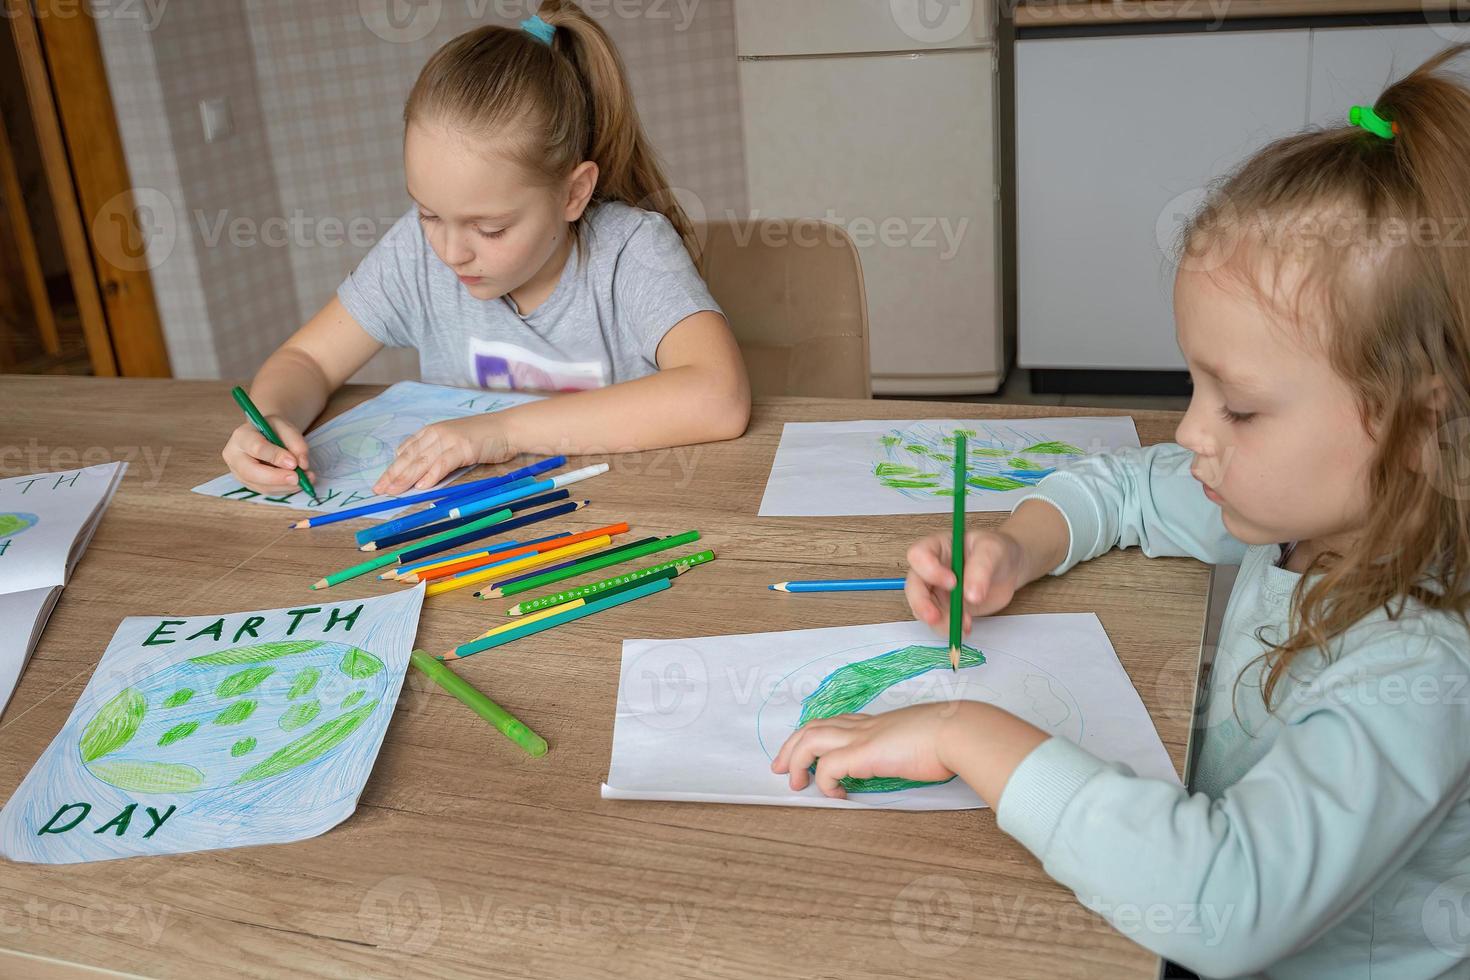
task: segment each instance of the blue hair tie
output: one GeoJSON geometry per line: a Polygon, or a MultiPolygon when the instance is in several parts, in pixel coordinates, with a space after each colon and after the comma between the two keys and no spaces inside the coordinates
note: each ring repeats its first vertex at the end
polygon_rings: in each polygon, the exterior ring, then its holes
{"type": "Polygon", "coordinates": [[[521,22],[519,27],[549,47],[552,46],[556,28],[544,20],[538,15],[534,15],[528,19],[521,22]]]}

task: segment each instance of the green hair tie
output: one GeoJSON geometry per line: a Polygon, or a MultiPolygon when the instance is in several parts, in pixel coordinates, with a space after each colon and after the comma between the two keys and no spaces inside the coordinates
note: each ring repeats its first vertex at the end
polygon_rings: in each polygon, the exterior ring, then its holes
{"type": "Polygon", "coordinates": [[[1363,106],[1355,105],[1350,108],[1349,117],[1350,124],[1355,125],[1386,140],[1392,140],[1398,132],[1397,124],[1388,121],[1379,116],[1371,106],[1363,106]]]}

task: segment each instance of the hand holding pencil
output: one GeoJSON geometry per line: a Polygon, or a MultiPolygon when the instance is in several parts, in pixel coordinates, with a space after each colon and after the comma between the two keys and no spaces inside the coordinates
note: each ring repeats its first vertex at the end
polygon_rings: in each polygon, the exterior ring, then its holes
{"type": "Polygon", "coordinates": [[[233,431],[221,455],[232,474],[246,487],[257,492],[269,494],[283,494],[302,488],[297,470],[303,471],[309,481],[316,477],[310,468],[307,443],[302,433],[287,420],[278,416],[261,416],[267,427],[279,440],[279,445],[269,439],[258,423],[249,417],[233,431]]]}
{"type": "MultiPolygon", "coordinates": [[[[1068,528],[1059,510],[1047,503],[1037,500],[1023,502],[999,528],[967,531],[965,538],[963,630],[968,632],[975,617],[994,614],[1007,607],[1019,589],[1057,567],[1067,556],[1070,541],[1068,528]]],[[[951,535],[947,530],[916,541],[907,552],[909,568],[904,592],[915,617],[941,634],[947,636],[949,601],[955,582],[951,567],[951,535]]]]}

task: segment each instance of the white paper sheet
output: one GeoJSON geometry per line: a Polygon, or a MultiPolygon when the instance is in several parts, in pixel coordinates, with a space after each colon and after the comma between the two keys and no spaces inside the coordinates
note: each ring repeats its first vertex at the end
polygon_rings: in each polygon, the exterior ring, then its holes
{"type": "MultiPolygon", "coordinates": [[[[321,497],[312,498],[299,488],[280,497],[268,497],[245,488],[229,473],[194,488],[194,492],[217,497],[244,500],[300,510],[330,512],[389,499],[372,493],[372,486],[393,461],[396,449],[403,441],[434,422],[497,411],[542,399],[540,395],[472,390],[410,382],[401,382],[306,434],[311,467],[316,476],[312,484],[321,497]]],[[[388,519],[403,508],[380,512],[374,517],[388,519]]],[[[447,475],[441,486],[450,482],[463,470],[447,475]]]]}
{"type": "Polygon", "coordinates": [[[959,429],[969,433],[967,511],[1009,511],[1044,475],[1080,456],[1140,445],[1132,418],[1124,416],[1001,420],[882,420],[785,424],[759,512],[760,516],[821,516],[944,513],[951,509],[954,433],[959,429]]]}
{"type": "Polygon", "coordinates": [[[847,800],[825,798],[814,786],[793,794],[785,776],[770,773],[769,765],[783,742],[797,727],[806,705],[822,699],[859,673],[849,666],[865,661],[866,676],[882,678],[865,690],[880,689],[864,706],[843,709],[873,714],[913,704],[961,699],[993,703],[1112,762],[1123,762],[1139,775],[1179,783],[1170,758],[1095,614],[1057,614],[995,617],[978,620],[965,644],[984,655],[984,663],[950,671],[947,646],[917,622],[670,640],[624,641],[610,772],[601,792],[605,798],[915,810],[960,809],[987,805],[960,780],[885,792],[851,792],[847,800]],[[902,657],[909,667],[899,671],[891,662],[902,657]]]}
{"type": "Polygon", "coordinates": [[[39,589],[0,595],[0,716],[2,716],[24,669],[61,592],[61,587],[48,587],[39,589]]]}
{"type": "Polygon", "coordinates": [[[71,470],[0,479],[0,594],[63,585],[91,538],[126,469],[124,461],[71,470]]]}
{"type": "Polygon", "coordinates": [[[423,586],[385,596],[215,616],[127,618],[122,622],[64,725],[0,813],[0,854],[14,861],[58,864],[299,840],[322,833],[351,815],[370,772],[403,682],[424,594],[423,586]]]}

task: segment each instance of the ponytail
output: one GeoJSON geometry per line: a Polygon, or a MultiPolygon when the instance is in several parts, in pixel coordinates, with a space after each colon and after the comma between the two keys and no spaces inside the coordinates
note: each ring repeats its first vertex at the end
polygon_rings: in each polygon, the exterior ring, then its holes
{"type": "Polygon", "coordinates": [[[620,55],[606,32],[571,0],[542,0],[537,16],[555,29],[550,46],[529,32],[497,26],[480,27],[450,41],[429,60],[410,94],[404,110],[405,123],[433,117],[484,135],[513,131],[527,135],[511,144],[525,168],[551,182],[562,180],[580,163],[591,159],[599,169],[592,202],[616,201],[662,214],[677,231],[697,266],[702,259],[694,228],[678,202],[642,128],[620,55]]]}

